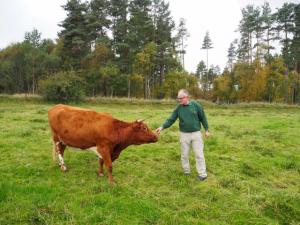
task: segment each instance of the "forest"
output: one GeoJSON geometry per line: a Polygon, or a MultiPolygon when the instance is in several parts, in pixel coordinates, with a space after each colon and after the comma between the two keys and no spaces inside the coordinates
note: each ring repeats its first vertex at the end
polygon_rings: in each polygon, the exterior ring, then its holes
{"type": "MultiPolygon", "coordinates": [[[[262,6],[248,5],[241,10],[241,19],[237,28],[240,37],[228,44],[227,65],[222,72],[218,65],[209,65],[204,60],[200,60],[195,73],[187,72],[184,68],[184,59],[188,31],[183,17],[177,27],[169,9],[169,3],[164,0],[92,0],[86,3],[79,0],[69,0],[63,7],[67,16],[59,25],[61,29],[56,40],[41,38],[41,33],[36,29],[24,33],[24,41],[11,44],[0,50],[0,93],[5,94],[25,93],[41,95],[49,100],[75,100],[91,96],[120,97],[153,99],[176,98],[177,90],[181,88],[187,88],[194,98],[200,98],[220,103],[259,102],[275,102],[293,104],[300,104],[300,4],[289,2],[272,11],[270,4],[266,1],[262,6]],[[280,52],[273,51],[279,45],[280,52]]],[[[203,40],[202,49],[206,50],[209,57],[209,49],[214,47],[208,31],[203,40]]]]}

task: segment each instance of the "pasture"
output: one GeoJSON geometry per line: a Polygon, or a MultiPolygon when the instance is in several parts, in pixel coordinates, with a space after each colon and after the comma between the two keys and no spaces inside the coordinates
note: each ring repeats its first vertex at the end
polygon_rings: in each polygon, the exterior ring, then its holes
{"type": "MultiPolygon", "coordinates": [[[[0,103],[0,225],[25,224],[70,224],[75,225],[90,224],[124,225],[153,224],[168,225],[213,224],[217,225],[234,224],[290,224],[295,225],[300,223],[300,107],[253,105],[219,106],[204,105],[210,127],[211,137],[205,140],[205,152],[208,174],[208,179],[203,182],[198,182],[192,150],[190,156],[192,172],[191,176],[183,176],[180,161],[180,154],[178,138],[178,124],[174,124],[171,128],[163,131],[158,143],[138,146],[131,146],[122,152],[119,159],[113,163],[113,174],[116,181],[116,186],[110,186],[106,177],[97,177],[98,161],[93,153],[84,151],[80,152],[67,149],[65,153],[65,162],[69,171],[63,174],[52,160],[52,145],[47,118],[47,110],[54,104],[32,99],[18,99],[2,97],[0,103]]],[[[73,105],[111,113],[114,117],[127,121],[143,118],[152,129],[157,128],[170,114],[176,103],[142,102],[100,102],[85,102],[73,105]]]]}

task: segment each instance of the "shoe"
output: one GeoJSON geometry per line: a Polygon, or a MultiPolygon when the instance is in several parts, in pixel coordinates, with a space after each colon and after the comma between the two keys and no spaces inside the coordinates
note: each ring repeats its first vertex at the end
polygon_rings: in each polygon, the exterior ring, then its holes
{"type": "Polygon", "coordinates": [[[200,181],[204,181],[207,177],[208,176],[203,177],[205,176],[198,176],[198,178],[200,181]]]}

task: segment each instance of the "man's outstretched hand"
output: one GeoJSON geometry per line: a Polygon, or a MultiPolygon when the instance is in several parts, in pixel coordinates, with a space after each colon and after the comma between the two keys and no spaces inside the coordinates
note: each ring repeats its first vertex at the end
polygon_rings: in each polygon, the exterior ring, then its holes
{"type": "Polygon", "coordinates": [[[154,131],[158,134],[160,134],[161,130],[162,132],[162,127],[159,127],[154,131]]]}

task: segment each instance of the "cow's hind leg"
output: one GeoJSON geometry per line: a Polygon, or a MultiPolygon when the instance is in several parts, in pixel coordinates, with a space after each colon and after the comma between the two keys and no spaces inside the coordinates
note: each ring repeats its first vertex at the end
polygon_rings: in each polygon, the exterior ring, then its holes
{"type": "Polygon", "coordinates": [[[99,161],[99,167],[98,174],[100,177],[104,176],[103,171],[103,166],[104,162],[100,153],[98,152],[97,147],[93,147],[87,150],[94,152],[98,157],[99,161]]]}
{"type": "Polygon", "coordinates": [[[57,151],[58,153],[59,163],[61,171],[65,172],[67,169],[66,165],[65,167],[64,156],[64,151],[66,147],[66,145],[65,145],[61,142],[60,142],[56,144],[58,150],[57,151]]]}
{"type": "Polygon", "coordinates": [[[56,157],[57,154],[58,156],[59,164],[60,168],[64,173],[67,169],[64,162],[64,151],[66,147],[66,145],[61,142],[62,141],[57,140],[54,137],[54,142],[53,157],[54,161],[56,157]]]}

